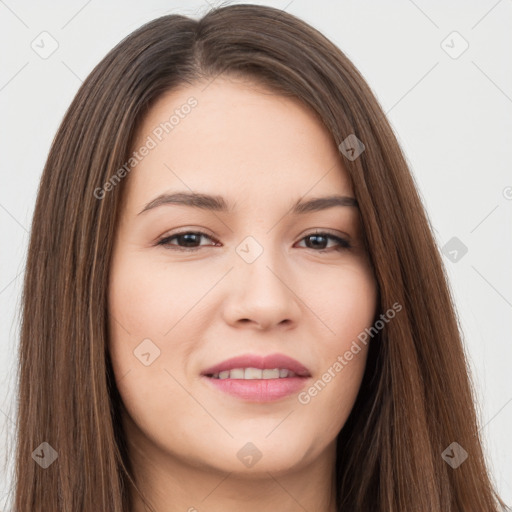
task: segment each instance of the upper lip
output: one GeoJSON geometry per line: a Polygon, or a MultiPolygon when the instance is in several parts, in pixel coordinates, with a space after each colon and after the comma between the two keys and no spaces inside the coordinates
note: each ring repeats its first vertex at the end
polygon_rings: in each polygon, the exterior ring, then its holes
{"type": "Polygon", "coordinates": [[[255,354],[247,354],[228,359],[209,368],[201,372],[202,375],[212,375],[220,372],[237,368],[275,369],[276,368],[292,370],[297,376],[310,377],[310,372],[306,367],[296,360],[283,354],[276,353],[264,356],[255,354]]]}

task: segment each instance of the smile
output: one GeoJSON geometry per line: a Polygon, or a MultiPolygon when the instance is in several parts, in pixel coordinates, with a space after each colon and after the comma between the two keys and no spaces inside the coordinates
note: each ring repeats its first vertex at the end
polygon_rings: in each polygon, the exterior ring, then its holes
{"type": "Polygon", "coordinates": [[[264,379],[262,380],[289,378],[297,376],[293,371],[283,368],[267,369],[263,369],[248,367],[250,368],[238,368],[222,371],[211,375],[211,378],[218,379],[241,379],[245,380],[264,379]]]}

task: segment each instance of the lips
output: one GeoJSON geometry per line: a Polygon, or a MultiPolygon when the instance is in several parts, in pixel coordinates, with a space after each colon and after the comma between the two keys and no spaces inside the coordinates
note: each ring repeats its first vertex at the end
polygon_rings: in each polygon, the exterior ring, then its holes
{"type": "Polygon", "coordinates": [[[272,354],[265,356],[253,354],[248,354],[229,359],[207,369],[201,373],[202,379],[209,389],[222,392],[246,403],[278,403],[282,400],[288,399],[306,386],[311,375],[308,369],[298,361],[283,354],[272,354]],[[274,371],[279,368],[279,372],[274,371]]]}
{"type": "Polygon", "coordinates": [[[219,372],[242,368],[255,368],[263,370],[281,369],[287,369],[300,377],[308,377],[312,375],[306,367],[296,360],[283,354],[271,354],[266,356],[262,356],[254,354],[248,354],[229,359],[215,365],[201,372],[201,375],[210,377],[219,372]]]}

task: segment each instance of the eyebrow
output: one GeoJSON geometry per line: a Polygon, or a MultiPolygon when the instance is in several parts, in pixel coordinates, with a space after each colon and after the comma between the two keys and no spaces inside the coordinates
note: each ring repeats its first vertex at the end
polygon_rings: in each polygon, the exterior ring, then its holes
{"type": "MultiPolygon", "coordinates": [[[[178,192],[169,194],[162,194],[151,201],[140,211],[138,215],[163,205],[180,205],[224,213],[232,213],[234,210],[234,206],[229,204],[222,196],[205,194],[194,192],[178,192]]],[[[331,195],[323,197],[309,199],[304,201],[300,199],[293,205],[291,214],[302,214],[320,211],[334,207],[359,207],[356,199],[352,197],[339,195],[331,195]]]]}

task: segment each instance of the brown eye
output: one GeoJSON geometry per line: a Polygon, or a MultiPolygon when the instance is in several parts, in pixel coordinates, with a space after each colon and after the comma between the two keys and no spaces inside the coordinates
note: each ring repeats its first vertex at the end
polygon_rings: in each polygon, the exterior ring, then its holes
{"type": "Polygon", "coordinates": [[[196,245],[201,239],[203,237],[213,240],[210,236],[202,232],[198,232],[186,231],[187,232],[177,233],[172,235],[164,238],[159,241],[157,245],[161,245],[167,248],[174,250],[193,251],[198,249],[201,245],[196,245]],[[178,243],[176,244],[170,241],[176,239],[178,243]]]}
{"type": "Polygon", "coordinates": [[[319,232],[308,235],[301,240],[311,240],[311,242],[306,244],[307,248],[316,249],[321,249],[316,252],[323,252],[327,251],[333,247],[329,248],[323,247],[329,240],[333,240],[337,243],[337,247],[333,249],[338,250],[350,249],[351,245],[346,239],[327,233],[323,233],[319,232]]]}

